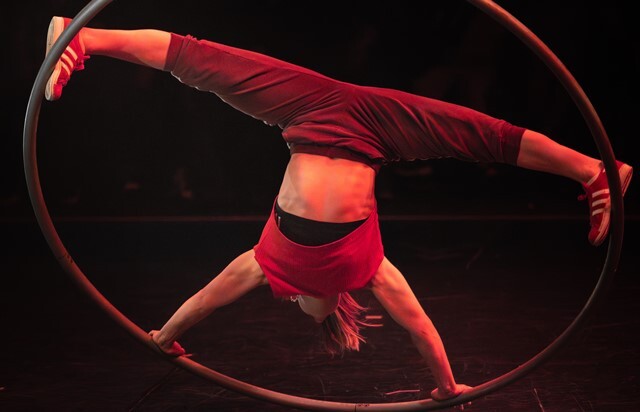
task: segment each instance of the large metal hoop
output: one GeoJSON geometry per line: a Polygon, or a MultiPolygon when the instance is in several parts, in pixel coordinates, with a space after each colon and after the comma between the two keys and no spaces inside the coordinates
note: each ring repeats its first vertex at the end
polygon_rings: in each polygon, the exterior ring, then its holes
{"type": "MultiPolygon", "coordinates": [[[[214,382],[226,388],[260,400],[307,410],[344,411],[366,410],[388,411],[431,410],[446,408],[471,401],[495,391],[523,377],[544,362],[564,344],[580,328],[611,281],[616,270],[621,252],[624,225],[623,204],[620,181],[615,178],[618,174],[614,156],[608,137],[596,112],[583,90],[563,64],[538,37],[505,10],[490,0],[466,0],[487,14],[515,35],[541,59],[557,77],[574,101],[588,125],[598,148],[607,173],[611,196],[611,218],[610,235],[606,259],[598,281],[589,299],[574,320],[555,340],[539,353],[518,367],[453,399],[437,402],[430,399],[393,403],[360,404],[323,401],[280,393],[246,383],[224,375],[186,357],[172,358],[160,355],[166,360],[196,375],[214,382]]],[[[41,104],[45,86],[56,62],[76,34],[107,5],[114,0],[93,0],[80,11],[60,37],[43,62],[34,83],[28,103],[23,134],[23,149],[24,167],[28,190],[36,218],[43,234],[59,263],[86,294],[120,326],[128,332],[137,340],[152,350],[156,351],[147,333],[129,319],[110,303],[93,285],[75,263],[59,237],[49,214],[41,189],[37,166],[36,145],[36,135],[41,104]]]]}

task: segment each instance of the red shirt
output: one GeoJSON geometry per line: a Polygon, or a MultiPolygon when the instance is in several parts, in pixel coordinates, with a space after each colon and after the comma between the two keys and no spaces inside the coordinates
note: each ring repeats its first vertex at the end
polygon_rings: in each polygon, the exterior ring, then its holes
{"type": "Polygon", "coordinates": [[[379,227],[377,209],[375,209],[363,224],[342,238],[330,243],[318,246],[305,246],[294,242],[285,237],[277,226],[273,210],[264,228],[258,244],[254,247],[255,258],[269,281],[274,297],[287,297],[303,295],[321,298],[365,287],[377,271],[383,259],[384,254],[379,227]]]}

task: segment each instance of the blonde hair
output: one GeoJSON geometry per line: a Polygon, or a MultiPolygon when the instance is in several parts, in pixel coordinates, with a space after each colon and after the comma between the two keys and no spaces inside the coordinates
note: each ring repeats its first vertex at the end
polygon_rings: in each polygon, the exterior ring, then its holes
{"type": "Polygon", "coordinates": [[[365,339],[360,332],[361,327],[376,326],[362,320],[362,314],[366,312],[366,308],[358,304],[350,294],[345,292],[339,294],[338,305],[335,311],[325,318],[321,325],[321,343],[324,350],[332,356],[339,354],[341,355],[348,350],[359,351],[360,343],[364,343],[365,339]]]}

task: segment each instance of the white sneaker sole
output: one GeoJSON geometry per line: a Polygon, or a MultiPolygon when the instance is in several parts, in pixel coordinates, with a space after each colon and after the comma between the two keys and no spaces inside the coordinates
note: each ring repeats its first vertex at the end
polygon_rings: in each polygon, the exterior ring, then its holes
{"type": "MultiPolygon", "coordinates": [[[[62,17],[53,17],[50,22],[48,29],[47,38],[46,51],[45,56],[47,55],[58,38],[64,29],[64,21],[62,17]]],[[[58,60],[55,65],[52,73],[45,87],[45,98],[50,101],[57,100],[58,97],[54,95],[55,91],[55,87],[62,69],[62,64],[60,60],[58,60]]]]}
{"type": "MultiPolygon", "coordinates": [[[[603,219],[600,226],[600,230],[597,237],[594,241],[594,246],[599,246],[603,242],[607,235],[609,231],[610,221],[610,203],[603,216],[603,219]]],[[[619,176],[620,178],[622,195],[624,196],[629,185],[632,177],[633,168],[627,164],[623,164],[618,170],[619,176]]]]}

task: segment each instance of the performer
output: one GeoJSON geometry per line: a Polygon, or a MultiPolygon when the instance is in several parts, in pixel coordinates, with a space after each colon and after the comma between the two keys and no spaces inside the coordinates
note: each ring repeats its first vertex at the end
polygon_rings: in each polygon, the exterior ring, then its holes
{"type": "MultiPolygon", "coordinates": [[[[280,129],[292,153],[271,213],[256,245],[233,260],[226,268],[191,298],[184,302],[160,330],[150,331],[152,341],[166,354],[180,356],[185,352],[176,339],[219,307],[232,302],[260,285],[269,285],[275,297],[297,301],[301,309],[324,327],[328,351],[358,350],[363,339],[359,328],[366,325],[360,318],[363,309],[348,292],[368,287],[393,319],[406,329],[431,371],[437,387],[430,393],[436,401],[455,397],[470,387],[456,382],[440,336],[400,271],[385,257],[379,229],[374,186],[377,170],[389,162],[448,157],[466,161],[499,162],[567,177],[583,185],[591,209],[589,240],[595,246],[602,244],[609,230],[610,200],[607,178],[601,162],[557,143],[542,134],[468,108],[391,89],[368,87],[342,82],[310,70],[262,54],[160,30],[114,30],[83,28],[69,45],[57,63],[46,86],[45,95],[48,100],[58,100],[73,71],[82,70],[89,55],[101,55],[167,71],[188,86],[213,93],[223,101],[246,114],[280,129]]],[[[53,17],[48,30],[47,53],[71,20],[67,18],[53,17]]],[[[629,165],[617,161],[623,192],[628,187],[633,170],[629,165]]]]}

